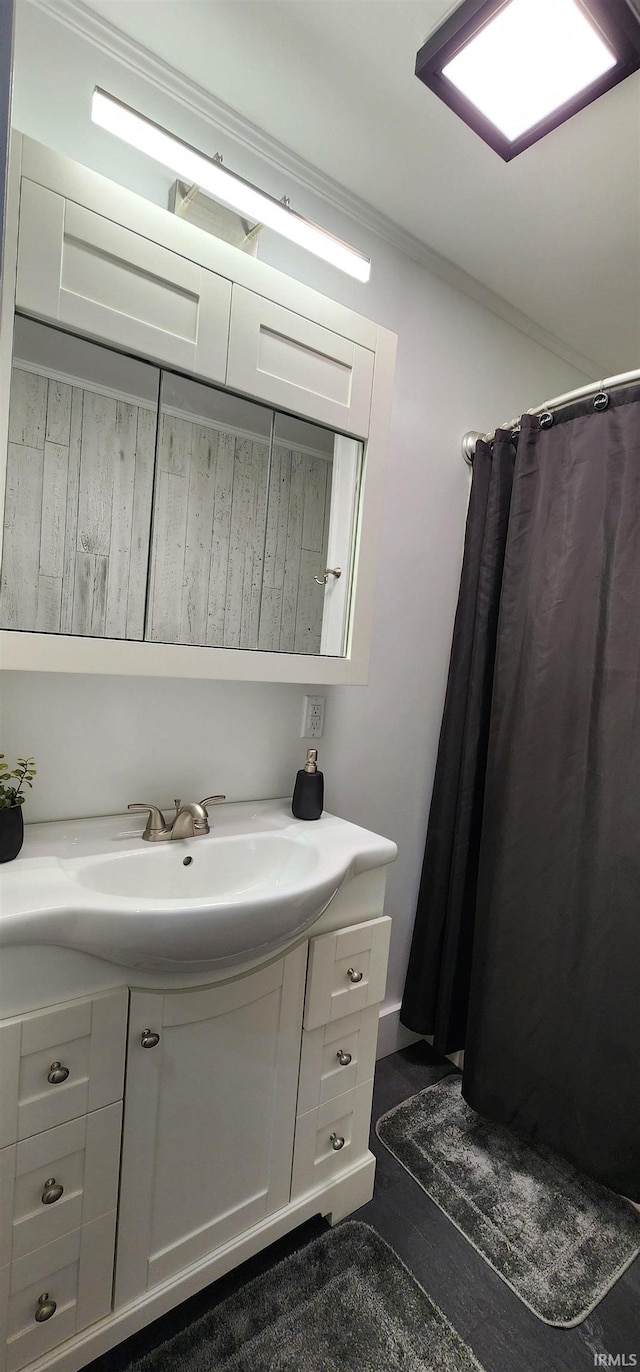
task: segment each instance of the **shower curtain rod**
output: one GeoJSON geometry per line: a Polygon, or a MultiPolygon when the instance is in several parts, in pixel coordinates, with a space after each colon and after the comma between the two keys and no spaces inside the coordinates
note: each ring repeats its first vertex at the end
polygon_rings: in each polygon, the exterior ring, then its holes
{"type": "MultiPolygon", "coordinates": [[[[632,371],[595,382],[559,396],[527,411],[528,415],[537,415],[582,398],[597,394],[603,390],[625,385],[640,381],[640,368],[632,371]]],[[[475,446],[478,441],[490,442],[495,438],[495,431],[485,434],[475,431],[470,431],[464,434],[462,440],[462,454],[467,464],[472,465],[475,446]]],[[[520,416],[500,427],[506,429],[519,430],[520,416]]]]}

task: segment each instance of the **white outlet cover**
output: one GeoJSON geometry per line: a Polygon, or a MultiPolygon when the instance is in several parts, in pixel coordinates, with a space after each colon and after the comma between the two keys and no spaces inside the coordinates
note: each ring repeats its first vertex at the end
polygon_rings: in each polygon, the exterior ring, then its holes
{"type": "Polygon", "coordinates": [[[319,738],[323,737],[325,703],[325,697],[321,695],[305,695],[304,702],[301,737],[306,738],[319,738]]]}

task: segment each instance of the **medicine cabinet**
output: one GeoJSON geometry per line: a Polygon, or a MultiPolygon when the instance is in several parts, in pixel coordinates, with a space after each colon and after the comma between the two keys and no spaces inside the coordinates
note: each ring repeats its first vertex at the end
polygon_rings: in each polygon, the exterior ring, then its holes
{"type": "Polygon", "coordinates": [[[176,644],[341,656],[344,652],[362,444],[314,424],[17,315],[14,334],[0,603],[0,626],[5,629],[176,644]],[[327,571],[330,544],[335,569],[327,571]]]}
{"type": "Polygon", "coordinates": [[[12,159],[2,329],[13,326],[13,354],[4,344],[0,385],[7,432],[0,604],[1,665],[11,668],[335,683],[366,680],[395,341],[390,333],[143,199],[25,138],[15,138],[12,159]]]}

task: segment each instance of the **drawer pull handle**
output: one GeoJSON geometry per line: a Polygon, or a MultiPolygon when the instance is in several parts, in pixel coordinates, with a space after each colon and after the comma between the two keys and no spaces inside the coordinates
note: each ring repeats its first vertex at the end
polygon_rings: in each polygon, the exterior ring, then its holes
{"type": "Polygon", "coordinates": [[[147,1029],[142,1032],[140,1042],[142,1047],[146,1049],[154,1048],[160,1042],[160,1035],[156,1032],[147,1029]]]}
{"type": "Polygon", "coordinates": [[[360,971],[356,971],[351,966],[347,971],[347,975],[352,983],[356,984],[362,981],[363,977],[363,973],[360,971]]]}
{"type": "Polygon", "coordinates": [[[345,1141],[345,1137],[337,1135],[335,1132],[330,1135],[330,1141],[334,1151],[339,1151],[344,1147],[345,1141]]]}
{"type": "Polygon", "coordinates": [[[47,1079],[50,1084],[60,1084],[67,1080],[69,1076],[69,1069],[62,1066],[59,1061],[54,1061],[50,1066],[47,1079]]]}
{"type": "Polygon", "coordinates": [[[50,1300],[48,1293],[45,1292],[38,1297],[37,1305],[35,1313],[35,1320],[40,1323],[46,1321],[52,1317],[56,1310],[57,1306],[55,1300],[50,1300]]]}
{"type": "Polygon", "coordinates": [[[336,1055],[339,1062],[341,1066],[347,1066],[351,1063],[352,1059],[352,1055],[349,1053],[339,1048],[336,1055]]]}
{"type": "Polygon", "coordinates": [[[55,1178],[48,1178],[45,1182],[41,1200],[42,1204],[47,1205],[55,1204],[62,1196],[64,1191],[63,1185],[56,1183],[55,1178]]]}

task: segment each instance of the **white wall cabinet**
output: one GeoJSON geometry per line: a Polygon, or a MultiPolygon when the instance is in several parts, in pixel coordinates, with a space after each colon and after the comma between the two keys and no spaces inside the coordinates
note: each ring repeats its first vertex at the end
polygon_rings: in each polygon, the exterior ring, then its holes
{"type": "Polygon", "coordinates": [[[73,1372],[315,1213],[339,1219],[371,1198],[375,1163],[368,1146],[379,1001],[383,996],[390,920],[374,911],[371,919],[342,896],[338,898],[362,922],[316,935],[258,966],[238,969],[211,985],[188,984],[171,991],[155,973],[146,989],[120,987],[0,1022],[0,1060],[9,1109],[3,1114],[5,1145],[0,1151],[0,1372],[19,1372],[38,1359],[38,1367],[73,1372]],[[124,1130],[121,1134],[125,1042],[124,1130]]]}
{"type": "Polygon", "coordinates": [[[228,385],[281,407],[293,410],[339,430],[362,437],[368,435],[373,375],[374,352],[237,284],[233,286],[226,381],[228,385]]]}
{"type": "Polygon", "coordinates": [[[68,326],[79,333],[220,381],[225,379],[231,288],[229,281],[123,226],[25,178],[22,182],[16,292],[16,305],[21,311],[68,326]]]}
{"type": "MultiPolygon", "coordinates": [[[[185,643],[140,641],[140,607],[108,607],[108,598],[121,600],[115,571],[128,510],[123,501],[114,547],[79,548],[81,589],[87,583],[88,609],[79,594],[76,618],[63,603],[64,549],[74,544],[61,519],[35,547],[36,566],[23,591],[19,568],[22,545],[12,534],[23,506],[42,503],[45,489],[61,483],[66,458],[64,440],[40,454],[40,446],[13,445],[7,480],[7,551],[11,601],[0,631],[1,666],[12,670],[67,671],[343,684],[367,681],[377,549],[381,522],[396,340],[387,330],[70,160],[19,135],[14,140],[1,311],[2,332],[11,331],[15,311],[125,352],[209,383],[219,385],[335,431],[337,442],[366,443],[357,480],[350,483],[343,518],[332,506],[330,547],[304,548],[305,591],[293,634],[247,632],[232,640],[196,642],[193,628],[185,643]],[[327,621],[317,633],[314,576],[324,572],[324,553],[339,561],[343,579],[321,602],[327,621]]],[[[0,380],[0,427],[8,431],[10,360],[4,347],[0,380]]],[[[284,615],[282,586],[267,584],[262,591],[268,616],[284,615]]],[[[145,592],[142,546],[133,579],[135,591],[145,592]]],[[[244,577],[261,590],[258,563],[244,577]]],[[[333,482],[332,502],[342,500],[340,482],[333,482]]],[[[165,622],[154,604],[154,620],[165,622]]],[[[180,568],[168,568],[175,581],[180,568]]]]}

